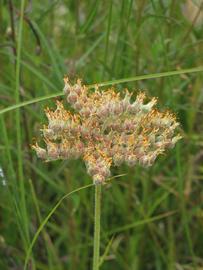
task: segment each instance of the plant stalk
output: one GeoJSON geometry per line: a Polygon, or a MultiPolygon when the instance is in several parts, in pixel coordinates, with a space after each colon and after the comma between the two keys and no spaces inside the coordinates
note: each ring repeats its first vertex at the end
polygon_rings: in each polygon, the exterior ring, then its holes
{"type": "Polygon", "coordinates": [[[95,200],[94,225],[94,237],[93,262],[93,270],[97,270],[99,269],[100,251],[100,226],[101,208],[101,184],[96,184],[95,187],[95,200]]]}

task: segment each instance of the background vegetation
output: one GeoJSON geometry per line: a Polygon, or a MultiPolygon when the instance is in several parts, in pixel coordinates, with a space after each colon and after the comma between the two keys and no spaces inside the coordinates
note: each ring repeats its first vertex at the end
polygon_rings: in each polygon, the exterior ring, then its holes
{"type": "MultiPolygon", "coordinates": [[[[53,96],[63,89],[63,74],[67,74],[73,79],[80,77],[88,84],[142,75],[197,67],[203,65],[203,18],[202,1],[148,0],[105,0],[67,1],[63,0],[25,1],[25,12],[23,16],[20,0],[0,0],[0,98],[1,102],[0,121],[0,270],[23,269],[25,257],[33,237],[42,222],[55,205],[64,195],[77,188],[90,184],[92,180],[87,176],[84,164],[80,161],[44,163],[29,149],[34,137],[40,137],[40,126],[46,122],[43,111],[44,106],[53,106],[53,97],[36,102],[36,98],[53,96]],[[3,110],[17,103],[27,101],[33,103],[17,109],[3,110]]],[[[101,269],[186,270],[203,269],[203,130],[202,114],[203,106],[203,85],[202,72],[135,81],[117,85],[118,89],[125,87],[136,93],[138,89],[145,89],[152,96],[158,96],[161,109],[166,107],[176,112],[183,129],[184,139],[171,151],[158,159],[153,167],[149,169],[121,167],[113,169],[113,175],[127,174],[114,180],[103,188],[102,201],[102,213],[101,252],[106,254],[101,269]]],[[[93,212],[94,193],[92,187],[88,187],[65,198],[37,238],[32,250],[28,268],[42,270],[91,269],[92,260],[93,212]]]]}

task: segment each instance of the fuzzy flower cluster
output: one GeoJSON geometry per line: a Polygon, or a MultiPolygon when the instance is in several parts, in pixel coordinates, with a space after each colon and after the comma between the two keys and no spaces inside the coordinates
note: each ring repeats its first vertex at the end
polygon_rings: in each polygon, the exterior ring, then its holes
{"type": "Polygon", "coordinates": [[[146,102],[147,99],[144,93],[139,93],[133,102],[131,99],[131,95],[126,89],[123,97],[112,88],[100,92],[98,88],[91,92],[79,79],[76,84],[72,85],[67,77],[63,79],[65,83],[64,92],[68,102],[74,110],[75,114],[66,110],[61,102],[57,101],[55,110],[45,109],[45,112],[48,119],[48,125],[43,127],[42,131],[46,148],[41,148],[37,143],[31,147],[37,152],[38,157],[48,161],[60,159],[75,159],[82,158],[85,162],[88,174],[92,177],[95,184],[103,183],[110,175],[110,168],[112,164],[118,166],[124,163],[130,166],[134,166],[139,164],[145,167],[151,166],[154,162],[158,155],[163,153],[168,148],[172,148],[181,137],[180,135],[175,133],[176,128],[179,124],[173,114],[168,111],[162,112],[158,111],[155,107],[158,99],[154,98],[146,102]]]}

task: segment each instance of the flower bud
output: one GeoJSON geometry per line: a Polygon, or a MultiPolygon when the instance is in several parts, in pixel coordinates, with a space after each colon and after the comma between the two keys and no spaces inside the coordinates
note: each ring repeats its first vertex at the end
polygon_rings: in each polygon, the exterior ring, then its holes
{"type": "Polygon", "coordinates": [[[70,153],[69,148],[66,147],[62,144],[61,143],[59,152],[60,158],[65,159],[69,159],[70,157],[70,153]]]}
{"type": "Polygon", "coordinates": [[[34,146],[33,144],[32,147],[36,152],[37,156],[42,159],[46,159],[47,158],[47,154],[46,150],[38,146],[37,142],[34,146]]]}
{"type": "Polygon", "coordinates": [[[156,138],[154,133],[150,133],[152,134],[149,134],[149,142],[153,144],[155,143],[155,138],[156,138]]]}
{"type": "Polygon", "coordinates": [[[68,102],[72,104],[76,103],[78,97],[76,93],[72,92],[68,95],[67,100],[68,102]]]}
{"type": "Polygon", "coordinates": [[[81,126],[81,135],[84,137],[88,137],[90,135],[90,131],[89,131],[88,127],[84,126],[81,126]]]}
{"type": "Polygon", "coordinates": [[[100,107],[102,108],[98,108],[97,113],[98,116],[102,118],[107,117],[109,113],[109,109],[107,105],[103,105],[103,106],[100,107]]]}
{"type": "Polygon", "coordinates": [[[99,173],[99,174],[103,176],[104,179],[108,179],[106,178],[110,177],[111,174],[109,168],[105,166],[104,166],[100,168],[99,173]]]}
{"type": "Polygon", "coordinates": [[[87,173],[91,176],[95,175],[99,173],[99,167],[91,163],[86,163],[87,171],[87,173]]]}
{"type": "Polygon", "coordinates": [[[108,127],[115,131],[119,131],[121,127],[119,121],[118,123],[114,122],[110,124],[109,125],[108,127]]]}
{"type": "Polygon", "coordinates": [[[47,144],[47,158],[50,159],[50,160],[59,158],[60,151],[60,147],[55,143],[49,142],[47,144]]]}
{"type": "Polygon", "coordinates": [[[117,115],[117,114],[121,114],[123,111],[123,109],[118,102],[116,103],[110,103],[109,107],[112,114],[117,115]]]}
{"type": "Polygon", "coordinates": [[[157,103],[157,99],[156,98],[152,98],[152,100],[146,104],[145,104],[141,106],[141,110],[144,112],[148,112],[151,111],[152,107],[157,103]]]}
{"type": "Polygon", "coordinates": [[[67,82],[66,84],[65,82],[65,85],[63,89],[63,91],[65,95],[69,95],[72,89],[71,85],[67,82]]]}
{"type": "Polygon", "coordinates": [[[128,109],[130,113],[135,114],[136,114],[140,111],[141,107],[139,103],[135,101],[134,103],[130,105],[128,109]]]}
{"type": "Polygon", "coordinates": [[[90,109],[86,107],[85,107],[80,110],[80,114],[85,117],[89,117],[91,113],[90,109]]]}
{"type": "Polygon", "coordinates": [[[47,129],[45,128],[41,131],[43,131],[43,136],[49,139],[56,139],[57,137],[57,136],[53,130],[49,128],[47,129]]]}
{"type": "MultiPolygon", "coordinates": [[[[65,121],[58,119],[53,119],[55,120],[50,120],[49,123],[48,128],[54,132],[56,132],[64,129],[65,127],[65,123],[66,125],[65,121]]],[[[50,133],[52,132],[50,131],[49,131],[50,133]]]]}
{"type": "Polygon", "coordinates": [[[74,105],[74,109],[77,110],[81,110],[83,106],[83,104],[79,101],[77,101],[74,105]]]}
{"type": "Polygon", "coordinates": [[[118,153],[117,153],[113,155],[113,161],[115,165],[116,166],[120,166],[124,161],[124,156],[118,153]]]}
{"type": "Polygon", "coordinates": [[[130,105],[130,101],[131,95],[127,90],[126,93],[126,94],[124,98],[121,102],[121,107],[122,105],[123,109],[124,112],[128,110],[130,105]]]}
{"type": "Polygon", "coordinates": [[[132,167],[136,165],[137,161],[138,161],[136,155],[128,155],[126,158],[126,162],[128,166],[132,167]]]}
{"type": "Polygon", "coordinates": [[[128,131],[133,130],[135,125],[134,124],[132,121],[133,120],[129,120],[127,118],[123,124],[123,129],[128,131]]]}
{"type": "Polygon", "coordinates": [[[95,185],[103,184],[105,182],[105,178],[101,175],[97,174],[93,176],[93,180],[95,185]]]}
{"type": "Polygon", "coordinates": [[[143,166],[144,167],[148,167],[152,165],[150,161],[150,158],[148,156],[144,156],[139,159],[139,164],[143,166]]]}
{"type": "Polygon", "coordinates": [[[170,148],[173,148],[175,145],[182,137],[181,135],[178,135],[173,138],[172,139],[168,144],[169,149],[170,148]]]}
{"type": "Polygon", "coordinates": [[[80,95],[82,92],[81,87],[82,86],[77,84],[73,87],[73,91],[78,95],[80,95]]]}
{"type": "Polygon", "coordinates": [[[78,159],[79,157],[83,155],[84,151],[84,144],[82,142],[78,141],[74,146],[75,147],[71,148],[71,153],[74,159],[78,159]]]}

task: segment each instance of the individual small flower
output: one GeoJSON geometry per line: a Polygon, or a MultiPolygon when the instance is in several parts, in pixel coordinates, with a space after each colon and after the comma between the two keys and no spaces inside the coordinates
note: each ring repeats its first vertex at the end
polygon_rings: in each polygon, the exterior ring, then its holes
{"type": "Polygon", "coordinates": [[[115,166],[120,166],[123,162],[124,164],[125,159],[123,155],[118,152],[119,153],[115,153],[113,156],[113,162],[115,166]]]}
{"type": "Polygon", "coordinates": [[[40,148],[37,143],[32,146],[39,158],[47,160],[66,159],[76,159],[80,158],[84,160],[88,173],[92,178],[95,184],[102,184],[110,175],[110,169],[112,165],[119,166],[124,162],[129,166],[135,166],[138,164],[145,167],[152,166],[158,156],[174,146],[181,138],[180,134],[176,134],[176,130],[179,125],[174,114],[168,111],[161,112],[156,108],[157,98],[148,99],[144,93],[139,93],[132,103],[131,98],[132,94],[126,89],[124,97],[113,88],[101,91],[96,87],[94,92],[89,91],[87,87],[78,80],[73,86],[66,76],[64,79],[64,93],[75,113],[72,113],[66,110],[61,102],[56,102],[57,108],[54,110],[46,109],[45,112],[48,119],[48,125],[43,127],[42,132],[47,149],[40,148]]]}
{"type": "Polygon", "coordinates": [[[37,156],[42,159],[46,159],[47,157],[47,151],[44,149],[40,147],[39,147],[38,143],[34,143],[36,144],[32,145],[32,147],[36,152],[37,156]]]}
{"type": "Polygon", "coordinates": [[[47,139],[44,141],[46,142],[47,152],[47,159],[50,160],[55,160],[59,158],[60,152],[60,145],[47,139]]]}
{"type": "Polygon", "coordinates": [[[131,167],[135,166],[138,160],[137,156],[134,154],[130,154],[126,156],[126,161],[127,165],[131,167]]]}

